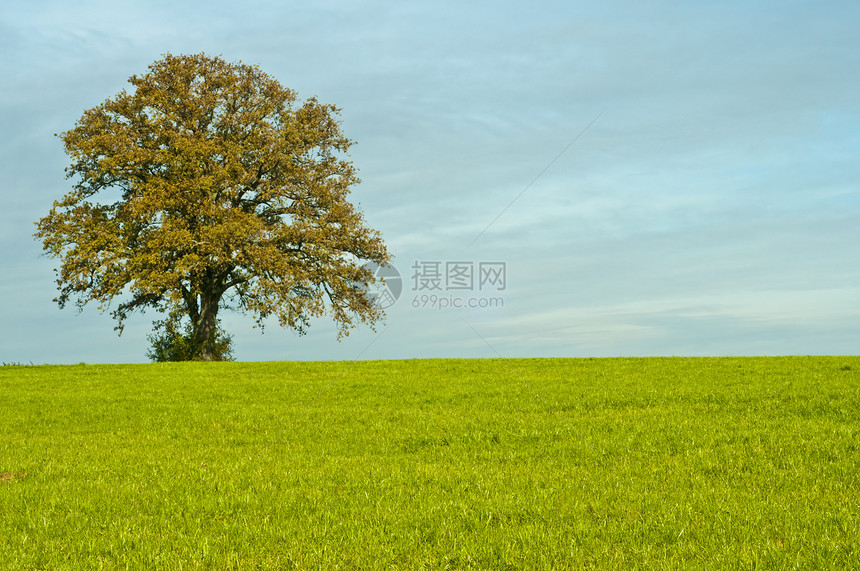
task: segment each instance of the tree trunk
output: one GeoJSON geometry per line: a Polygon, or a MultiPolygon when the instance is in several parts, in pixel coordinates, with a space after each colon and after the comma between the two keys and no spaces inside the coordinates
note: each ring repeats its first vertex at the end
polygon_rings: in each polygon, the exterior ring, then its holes
{"type": "Polygon", "coordinates": [[[200,309],[196,323],[193,326],[193,334],[196,347],[200,347],[197,358],[204,361],[212,361],[216,359],[215,349],[215,345],[217,334],[217,314],[219,306],[220,297],[210,293],[201,295],[200,304],[200,309]]]}

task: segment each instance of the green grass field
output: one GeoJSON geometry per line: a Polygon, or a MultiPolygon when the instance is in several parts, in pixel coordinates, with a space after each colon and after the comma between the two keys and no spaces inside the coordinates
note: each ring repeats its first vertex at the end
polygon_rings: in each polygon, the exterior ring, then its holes
{"type": "Polygon", "coordinates": [[[789,358],[670,358],[388,361],[0,367],[0,568],[7,569],[698,569],[847,569],[860,567],[860,357],[797,357],[789,358]]]}

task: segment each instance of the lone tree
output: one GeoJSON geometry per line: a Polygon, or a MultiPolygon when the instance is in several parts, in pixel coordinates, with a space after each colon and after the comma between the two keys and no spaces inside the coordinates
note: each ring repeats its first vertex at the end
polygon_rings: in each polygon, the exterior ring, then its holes
{"type": "Polygon", "coordinates": [[[201,55],[167,56],[149,66],[149,73],[128,79],[134,87],[85,112],[74,128],[60,135],[72,162],[65,172],[75,185],[36,225],[46,253],[61,260],[57,275],[60,308],[74,297],[79,308],[94,300],[104,312],[117,297],[121,302],[112,309],[119,334],[128,315],[150,307],[168,316],[154,325],[166,335],[153,340],[155,359],[220,359],[230,339],[219,330],[218,309],[229,308],[253,315],[260,326],[267,317],[276,316],[281,326],[304,333],[311,318],[329,313],[338,325],[338,339],[358,323],[374,324],[383,314],[367,292],[375,277],[362,263],[386,264],[390,257],[378,232],[366,227],[362,215],[347,199],[351,185],[359,183],[354,166],[344,156],[352,142],[341,133],[336,106],[321,104],[314,98],[297,105],[297,94],[256,67],[201,55]],[[182,344],[181,350],[171,352],[165,344],[182,344]]]}

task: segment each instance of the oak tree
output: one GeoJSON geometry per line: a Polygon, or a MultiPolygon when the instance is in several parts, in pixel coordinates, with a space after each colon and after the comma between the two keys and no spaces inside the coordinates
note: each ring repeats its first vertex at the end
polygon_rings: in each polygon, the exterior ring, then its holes
{"type": "Polygon", "coordinates": [[[367,226],[360,211],[348,201],[349,191],[360,180],[346,153],[353,142],[341,133],[338,108],[311,99],[298,103],[297,94],[257,68],[202,55],[166,56],[149,66],[148,73],[128,79],[133,87],[84,112],[73,129],[59,135],[72,162],[65,172],[74,185],[37,224],[37,236],[48,254],[61,260],[56,272],[60,307],[74,298],[79,308],[92,301],[102,310],[111,309],[121,334],[125,319],[138,310],[153,309],[170,316],[160,323],[175,331],[177,319],[186,319],[191,357],[204,360],[218,359],[218,312],[225,307],[252,315],[259,322],[275,316],[280,325],[304,333],[311,319],[328,313],[337,324],[339,338],[360,322],[372,326],[383,314],[367,293],[375,278],[363,262],[386,263],[390,258],[380,234],[367,226]]]}

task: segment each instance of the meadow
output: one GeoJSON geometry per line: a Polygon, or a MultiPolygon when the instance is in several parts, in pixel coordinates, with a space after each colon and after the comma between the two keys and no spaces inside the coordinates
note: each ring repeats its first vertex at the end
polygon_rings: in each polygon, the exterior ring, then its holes
{"type": "Polygon", "coordinates": [[[860,564],[860,357],[775,357],[767,358],[664,358],[457,360],[41,366],[3,366],[0,373],[0,569],[851,569],[860,564]]]}

